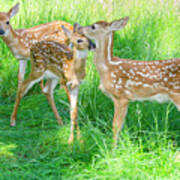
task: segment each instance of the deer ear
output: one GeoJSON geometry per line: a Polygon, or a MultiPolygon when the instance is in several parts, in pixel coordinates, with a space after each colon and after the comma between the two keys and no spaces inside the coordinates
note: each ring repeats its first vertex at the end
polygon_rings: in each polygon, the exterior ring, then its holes
{"type": "Polygon", "coordinates": [[[125,26],[127,24],[129,17],[124,17],[126,18],[122,18],[118,20],[111,22],[109,28],[110,31],[115,31],[119,30],[125,26]]]}
{"type": "Polygon", "coordinates": [[[76,22],[73,26],[73,30],[74,34],[76,32],[78,32],[78,30],[80,27],[81,26],[77,23],[76,22]]]}
{"type": "Polygon", "coordinates": [[[61,27],[64,32],[67,36],[69,38],[71,38],[72,34],[63,24],[61,27]]]}
{"type": "Polygon", "coordinates": [[[19,10],[19,3],[18,3],[10,9],[8,13],[9,17],[10,18],[17,14],[17,13],[19,10]]]}

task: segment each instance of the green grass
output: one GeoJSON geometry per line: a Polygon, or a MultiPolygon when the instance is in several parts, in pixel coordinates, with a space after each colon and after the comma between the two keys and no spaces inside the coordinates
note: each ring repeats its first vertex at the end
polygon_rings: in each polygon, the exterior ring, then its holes
{"type": "MultiPolygon", "coordinates": [[[[120,137],[118,146],[116,150],[112,150],[112,137],[111,126],[113,115],[113,103],[97,88],[99,83],[99,77],[93,64],[93,54],[90,53],[87,65],[87,74],[85,83],[81,86],[79,98],[79,122],[84,143],[80,145],[77,141],[72,147],[67,144],[70,129],[69,110],[68,101],[64,91],[57,88],[55,94],[55,98],[59,112],[63,119],[65,125],[61,127],[57,125],[56,120],[44,96],[39,93],[39,86],[34,87],[23,99],[18,112],[17,127],[10,127],[10,117],[13,107],[17,86],[17,79],[18,63],[1,39],[0,44],[0,180],[17,179],[78,179],[82,180],[87,179],[116,179],[145,180],[143,179],[173,180],[180,179],[180,164],[175,161],[176,154],[180,149],[180,114],[172,103],[162,104],[147,102],[134,102],[129,104],[128,114],[120,137]]],[[[19,0],[21,4],[19,13],[10,21],[14,28],[30,27],[42,23],[49,22],[55,20],[63,20],[72,23],[77,22],[84,26],[99,20],[106,20],[110,21],[116,19],[126,16],[130,17],[128,24],[123,30],[119,31],[115,34],[114,54],[120,57],[142,60],[147,60],[166,59],[180,57],[180,5],[177,1],[176,5],[173,0],[114,0],[113,3],[108,5],[103,8],[101,4],[94,0],[61,0],[41,1],[43,0],[29,1],[19,0]]],[[[9,0],[0,0],[0,11],[6,11],[18,1],[9,0]]]]}

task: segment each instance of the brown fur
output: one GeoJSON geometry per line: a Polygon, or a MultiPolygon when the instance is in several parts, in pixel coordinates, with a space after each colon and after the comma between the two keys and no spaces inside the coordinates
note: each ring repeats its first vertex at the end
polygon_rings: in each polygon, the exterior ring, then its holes
{"type": "MultiPolygon", "coordinates": [[[[180,111],[180,59],[178,58],[169,60],[155,61],[139,61],[127,59],[122,59],[117,57],[113,57],[113,37],[114,31],[119,29],[123,27],[127,24],[128,18],[127,17],[110,23],[98,22],[98,26],[94,29],[92,29],[92,26],[80,27],[79,30],[80,32],[89,38],[96,40],[98,46],[96,49],[94,61],[96,65],[98,71],[100,75],[101,82],[100,83],[100,89],[108,95],[114,102],[115,113],[114,114],[113,125],[114,143],[117,144],[118,135],[123,123],[126,113],[129,101],[142,100],[147,98],[151,98],[156,95],[162,95],[164,99],[167,98],[171,99],[175,104],[180,111]]],[[[97,23],[93,24],[96,25],[97,23]]]]}
{"type": "Polygon", "coordinates": [[[59,124],[63,124],[62,120],[58,113],[53,97],[53,91],[59,79],[61,84],[64,88],[68,96],[71,106],[70,110],[71,122],[71,133],[69,139],[69,143],[72,143],[74,139],[74,130],[76,127],[78,139],[80,136],[80,132],[77,121],[77,101],[78,91],[80,84],[80,82],[84,79],[85,75],[85,67],[86,57],[82,57],[78,56],[78,52],[82,50],[88,50],[89,46],[89,40],[83,36],[76,33],[73,33],[70,40],[73,45],[73,51],[64,45],[58,43],[53,41],[43,41],[39,42],[32,46],[31,51],[31,72],[29,76],[26,80],[22,82],[22,84],[18,90],[16,97],[16,101],[13,112],[11,116],[11,125],[14,126],[16,122],[16,117],[19,104],[22,98],[29,88],[42,79],[46,77],[48,79],[45,88],[43,85],[43,92],[47,98],[48,101],[57,119],[59,124]],[[77,44],[79,39],[83,40],[82,45],[77,44]]]}
{"type": "Polygon", "coordinates": [[[14,56],[19,60],[24,61],[23,65],[19,64],[19,72],[18,76],[19,84],[23,81],[25,72],[22,70],[26,68],[26,61],[30,59],[30,49],[32,45],[42,40],[55,41],[59,43],[66,44],[67,40],[67,38],[62,30],[61,26],[63,25],[72,32],[73,27],[70,24],[63,21],[56,21],[39,25],[30,28],[24,29],[16,29],[14,30],[11,25],[11,24],[7,25],[6,22],[10,20],[11,16],[10,15],[14,9],[15,9],[17,14],[18,10],[18,5],[20,4],[16,4],[15,6],[11,8],[8,12],[0,12],[0,29],[4,30],[5,32],[9,31],[8,35],[2,37],[4,41],[7,45],[11,51],[14,56]]]}

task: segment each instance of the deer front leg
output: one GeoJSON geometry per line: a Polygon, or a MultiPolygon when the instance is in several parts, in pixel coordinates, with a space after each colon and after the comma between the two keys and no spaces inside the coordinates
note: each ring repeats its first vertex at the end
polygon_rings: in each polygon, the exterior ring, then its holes
{"type": "Polygon", "coordinates": [[[65,86],[63,87],[67,95],[69,102],[71,102],[70,95],[70,93],[67,87],[68,86],[65,86]]]}
{"type": "Polygon", "coordinates": [[[55,104],[53,94],[54,89],[56,86],[58,82],[56,79],[48,79],[48,80],[45,86],[42,91],[43,91],[43,92],[47,99],[49,103],[49,105],[50,105],[57,120],[59,125],[63,125],[63,123],[61,117],[60,117],[55,104]]]}
{"type": "Polygon", "coordinates": [[[114,148],[117,144],[119,133],[122,127],[124,119],[126,115],[128,104],[128,100],[126,99],[114,99],[114,110],[115,108],[114,112],[113,127],[113,132],[114,144],[114,148]]]}
{"type": "Polygon", "coordinates": [[[77,137],[79,140],[80,136],[80,131],[77,121],[77,116],[78,110],[77,106],[78,98],[79,87],[74,87],[76,88],[70,89],[70,111],[71,125],[71,129],[70,136],[68,142],[69,144],[73,143],[74,139],[74,130],[76,127],[77,133],[77,137]]]}
{"type": "Polygon", "coordinates": [[[22,98],[35,83],[40,81],[43,77],[42,74],[37,74],[39,75],[35,76],[31,74],[30,75],[30,76],[27,80],[23,81],[23,82],[20,87],[19,87],[16,95],[16,99],[13,111],[11,115],[11,121],[10,125],[13,126],[17,125],[16,124],[16,119],[18,107],[22,98]]]}
{"type": "Polygon", "coordinates": [[[21,85],[24,80],[25,71],[26,71],[27,60],[20,60],[19,62],[19,66],[18,79],[18,87],[19,89],[21,85]]]}

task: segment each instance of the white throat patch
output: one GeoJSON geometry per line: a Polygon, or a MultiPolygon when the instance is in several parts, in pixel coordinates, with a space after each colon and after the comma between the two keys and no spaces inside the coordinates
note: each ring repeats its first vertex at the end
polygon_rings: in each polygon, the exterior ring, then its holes
{"type": "Polygon", "coordinates": [[[88,51],[86,50],[78,50],[76,56],[77,59],[85,59],[87,57],[88,53],[88,51]]]}
{"type": "Polygon", "coordinates": [[[117,65],[122,63],[122,61],[121,60],[117,61],[113,62],[115,61],[112,61],[111,57],[111,53],[112,39],[112,31],[109,36],[108,47],[107,52],[108,50],[108,60],[109,64],[117,65]]]}
{"type": "Polygon", "coordinates": [[[6,30],[4,35],[2,36],[6,37],[9,36],[10,32],[9,28],[8,30],[6,30]]]}

